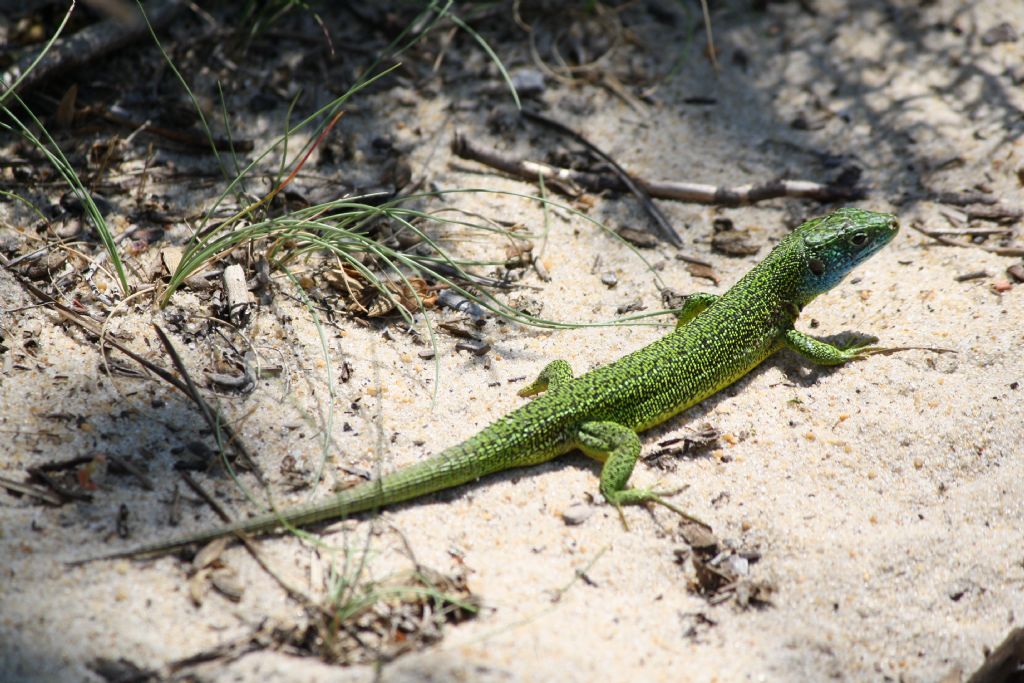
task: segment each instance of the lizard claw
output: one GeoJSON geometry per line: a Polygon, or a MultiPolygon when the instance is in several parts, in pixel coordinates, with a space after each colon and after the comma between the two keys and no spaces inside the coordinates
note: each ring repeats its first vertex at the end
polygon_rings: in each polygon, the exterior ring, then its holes
{"type": "Polygon", "coordinates": [[[654,496],[659,498],[666,497],[672,497],[686,490],[689,486],[687,483],[673,489],[660,489],[661,482],[660,480],[650,489],[644,489],[654,496]]]}
{"type": "Polygon", "coordinates": [[[862,359],[879,352],[886,350],[882,347],[873,346],[879,341],[878,337],[869,335],[847,345],[838,348],[846,356],[849,361],[862,359]]]}
{"type": "Polygon", "coordinates": [[[669,492],[657,491],[645,488],[629,489],[618,492],[616,499],[608,501],[618,509],[624,525],[628,528],[621,507],[625,504],[641,504],[650,502],[664,506],[687,520],[709,529],[712,527],[702,520],[688,513],[667,500],[664,496],[673,494],[669,492]]]}
{"type": "Polygon", "coordinates": [[[627,533],[630,531],[629,525],[621,505],[614,505],[617,511],[624,529],[627,533]]]}

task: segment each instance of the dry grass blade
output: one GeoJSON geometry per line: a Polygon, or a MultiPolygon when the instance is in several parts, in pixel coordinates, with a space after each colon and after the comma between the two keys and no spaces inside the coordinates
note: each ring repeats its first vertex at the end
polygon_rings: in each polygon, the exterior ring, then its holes
{"type": "Polygon", "coordinates": [[[65,501],[61,496],[46,490],[42,489],[4,477],[0,477],[0,487],[17,494],[30,496],[50,505],[57,506],[63,505],[65,501]]]}

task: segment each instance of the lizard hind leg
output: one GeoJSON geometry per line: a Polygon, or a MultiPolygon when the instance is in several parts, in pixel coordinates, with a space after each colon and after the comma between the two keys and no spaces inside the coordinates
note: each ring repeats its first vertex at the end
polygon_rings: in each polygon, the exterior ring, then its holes
{"type": "Polygon", "coordinates": [[[519,390],[518,395],[522,397],[529,397],[546,391],[550,393],[556,392],[562,386],[566,385],[573,377],[571,368],[568,362],[563,360],[555,360],[548,364],[531,384],[519,390]]]}
{"type": "Polygon", "coordinates": [[[633,430],[619,423],[608,421],[582,423],[577,429],[576,440],[581,450],[589,456],[603,462],[599,489],[606,501],[618,510],[624,526],[629,529],[622,511],[622,506],[643,504],[651,502],[662,505],[685,518],[707,527],[705,523],[687,513],[663,498],[666,493],[644,488],[626,488],[641,449],[640,439],[633,430]]]}

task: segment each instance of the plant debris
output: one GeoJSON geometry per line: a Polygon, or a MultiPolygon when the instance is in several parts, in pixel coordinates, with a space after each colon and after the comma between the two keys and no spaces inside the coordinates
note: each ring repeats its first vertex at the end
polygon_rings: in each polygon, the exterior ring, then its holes
{"type": "Polygon", "coordinates": [[[978,670],[968,678],[966,683],[1019,683],[1024,673],[1024,628],[1016,628],[1011,630],[999,646],[987,654],[984,662],[978,670]]]}
{"type": "Polygon", "coordinates": [[[741,608],[762,608],[771,605],[771,597],[775,588],[771,582],[753,579],[750,575],[750,565],[760,560],[760,553],[736,550],[723,545],[706,527],[690,522],[682,522],[680,526],[680,531],[690,549],[676,549],[675,554],[677,564],[684,564],[687,559],[691,561],[694,571],[694,576],[689,585],[690,590],[704,597],[713,605],[732,600],[741,608]]]}
{"type": "Polygon", "coordinates": [[[692,458],[698,457],[718,444],[722,434],[710,424],[706,423],[699,427],[695,433],[682,437],[675,437],[658,442],[658,449],[643,457],[644,462],[664,471],[675,471],[678,466],[678,459],[683,457],[692,458]]]}
{"type": "Polygon", "coordinates": [[[418,570],[397,574],[383,581],[361,583],[338,604],[328,607],[307,625],[275,633],[275,640],[295,652],[315,655],[328,661],[346,665],[373,662],[388,662],[407,652],[421,649],[440,640],[446,625],[459,623],[477,615],[480,610],[480,601],[467,589],[465,575],[446,576],[420,566],[418,570]]]}

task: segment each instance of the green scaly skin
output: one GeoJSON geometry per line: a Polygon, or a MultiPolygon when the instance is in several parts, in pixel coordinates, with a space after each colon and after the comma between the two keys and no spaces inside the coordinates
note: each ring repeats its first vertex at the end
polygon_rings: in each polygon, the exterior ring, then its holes
{"type": "Polygon", "coordinates": [[[677,314],[678,324],[672,333],[612,363],[574,379],[567,363],[558,359],[544,368],[537,380],[519,392],[523,396],[544,394],[515,410],[463,442],[423,462],[347,490],[331,498],[113,554],[104,558],[153,554],[239,532],[260,533],[286,526],[298,527],[387,506],[461,485],[499,471],[538,464],[577,449],[602,462],[599,491],[614,507],[655,502],[688,516],[653,490],[626,488],[642,447],[637,432],[653,427],[735,382],[781,348],[790,348],[814,363],[836,366],[880,350],[863,344],[841,349],[795,330],[794,323],[805,305],[840,282],[851,270],[892,240],[900,227],[893,215],[847,208],[805,223],[782,240],[767,256],[724,295],[697,294],[689,296],[677,314]]]}

